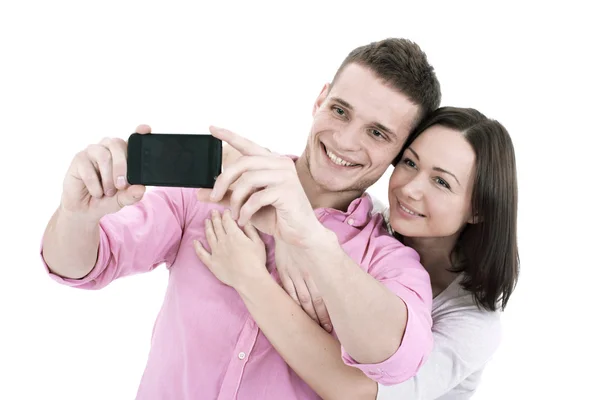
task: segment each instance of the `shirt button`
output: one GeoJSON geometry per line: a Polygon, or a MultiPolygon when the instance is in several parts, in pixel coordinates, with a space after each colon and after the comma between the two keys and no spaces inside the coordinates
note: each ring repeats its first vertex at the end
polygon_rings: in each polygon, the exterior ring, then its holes
{"type": "Polygon", "coordinates": [[[238,354],[238,358],[241,360],[243,360],[246,356],[247,355],[243,352],[241,352],[238,354]]]}
{"type": "Polygon", "coordinates": [[[355,222],[353,218],[349,218],[347,221],[348,224],[350,225],[354,225],[354,221],[355,222]]]}

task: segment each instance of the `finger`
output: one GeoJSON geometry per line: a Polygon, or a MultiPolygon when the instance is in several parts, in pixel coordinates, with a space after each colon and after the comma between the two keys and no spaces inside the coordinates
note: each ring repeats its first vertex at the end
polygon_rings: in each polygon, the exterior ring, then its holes
{"type": "Polygon", "coordinates": [[[287,175],[285,174],[272,174],[267,171],[261,170],[256,171],[249,171],[245,173],[233,184],[231,188],[230,207],[232,211],[232,215],[234,219],[239,218],[239,211],[248,198],[257,191],[268,186],[273,186],[282,183],[287,175]]]}
{"type": "Polygon", "coordinates": [[[260,236],[256,228],[250,223],[247,223],[243,228],[244,233],[254,242],[259,243],[264,243],[260,237],[260,236]]]}
{"type": "Polygon", "coordinates": [[[217,245],[217,238],[216,238],[212,223],[212,220],[207,218],[205,221],[205,233],[207,241],[211,251],[214,251],[217,245]]]}
{"type": "Polygon", "coordinates": [[[289,275],[292,280],[301,306],[304,310],[315,322],[319,323],[318,316],[317,318],[316,312],[312,303],[312,299],[309,291],[304,280],[299,272],[296,268],[289,268],[289,275]]]}
{"type": "Polygon", "coordinates": [[[223,213],[222,218],[223,228],[225,232],[227,235],[241,232],[241,230],[237,224],[233,219],[230,210],[226,209],[223,213]]]}
{"type": "Polygon", "coordinates": [[[274,170],[284,170],[290,173],[289,167],[294,165],[289,158],[278,156],[245,156],[240,158],[223,170],[214,183],[211,195],[211,201],[219,201],[227,190],[245,173],[252,171],[260,171],[264,174],[271,177],[279,175],[271,173],[274,170]]]}
{"type": "Polygon", "coordinates": [[[280,273],[280,280],[283,288],[288,294],[296,303],[299,306],[301,306],[294,284],[290,277],[284,273],[284,274],[280,273]]]}
{"type": "Polygon", "coordinates": [[[126,178],[127,174],[127,163],[126,159],[127,149],[127,144],[124,140],[117,138],[109,139],[111,138],[106,138],[100,143],[109,150],[112,158],[112,174],[111,178],[116,188],[122,190],[128,186],[126,178]]]}
{"type": "Polygon", "coordinates": [[[309,276],[305,281],[308,290],[312,300],[312,304],[315,310],[319,324],[328,332],[332,332],[332,323],[322,296],[321,295],[314,282],[309,276]]]}
{"type": "Polygon", "coordinates": [[[86,152],[91,162],[95,166],[100,177],[100,182],[102,186],[103,193],[107,196],[111,197],[117,192],[112,177],[112,157],[108,148],[100,144],[87,146],[86,152]]]}
{"type": "Polygon", "coordinates": [[[150,126],[145,124],[141,124],[136,128],[135,133],[144,134],[150,134],[151,132],[151,128],[150,126]]]}
{"type": "Polygon", "coordinates": [[[120,209],[124,207],[132,205],[136,203],[142,199],[146,189],[144,185],[131,185],[127,189],[119,191],[115,197],[115,199],[120,209]]]}
{"type": "Polygon", "coordinates": [[[245,155],[268,155],[270,152],[265,148],[233,132],[226,129],[213,126],[209,126],[209,130],[213,136],[227,143],[242,154],[245,155]]]}
{"type": "Polygon", "coordinates": [[[196,254],[201,261],[206,265],[210,264],[211,256],[211,255],[202,245],[198,240],[193,240],[193,244],[196,254]]]}
{"type": "Polygon", "coordinates": [[[196,195],[197,200],[204,203],[209,203],[221,205],[225,207],[230,207],[230,201],[231,191],[227,191],[225,195],[218,202],[214,202],[211,197],[211,189],[201,188],[197,190],[196,195]]]}
{"type": "Polygon", "coordinates": [[[219,211],[214,209],[211,211],[211,215],[212,225],[217,241],[223,240],[225,238],[226,234],[225,229],[224,231],[221,215],[219,211]]]}
{"type": "Polygon", "coordinates": [[[222,167],[226,167],[233,163],[236,160],[242,156],[242,154],[234,148],[229,145],[225,142],[222,147],[222,167]]]}
{"type": "Polygon", "coordinates": [[[79,156],[80,158],[77,168],[77,174],[84,184],[87,190],[92,197],[99,199],[103,197],[103,190],[98,173],[94,165],[87,155],[87,153],[83,153],[79,156]]]}
{"type": "Polygon", "coordinates": [[[278,200],[280,195],[276,189],[272,188],[268,188],[259,191],[251,195],[241,208],[239,213],[238,224],[242,226],[246,225],[250,221],[254,214],[264,207],[275,204],[278,200]]]}

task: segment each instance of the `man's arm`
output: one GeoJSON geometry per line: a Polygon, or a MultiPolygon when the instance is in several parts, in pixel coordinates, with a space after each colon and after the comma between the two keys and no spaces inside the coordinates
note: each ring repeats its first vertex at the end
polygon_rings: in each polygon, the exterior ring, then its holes
{"type": "Polygon", "coordinates": [[[97,223],[86,224],[77,219],[71,220],[59,212],[53,216],[43,237],[41,253],[42,261],[51,277],[62,284],[87,289],[98,289],[104,287],[114,280],[126,276],[149,271],[163,262],[172,263],[176,256],[185,222],[185,197],[195,198],[192,190],[186,192],[179,188],[159,188],[145,194],[142,200],[115,213],[106,215],[97,223]]]}
{"type": "MultiPolygon", "coordinates": [[[[398,349],[403,339],[407,324],[408,317],[407,301],[419,308],[422,313],[430,313],[430,308],[414,293],[409,290],[404,290],[410,297],[405,300],[366,272],[349,257],[341,247],[335,233],[323,228],[321,232],[313,232],[311,244],[299,249],[292,246],[287,246],[295,265],[304,267],[319,289],[339,338],[346,351],[357,363],[366,364],[380,363],[391,357],[398,349]]],[[[418,266],[416,260],[410,257],[408,248],[400,249],[396,247],[397,251],[386,254],[381,254],[379,262],[387,262],[395,264],[398,269],[406,269],[405,276],[418,283],[421,277],[424,290],[429,283],[427,273],[418,266]]],[[[422,339],[424,343],[430,341],[430,333],[425,332],[422,339]]],[[[430,330],[430,324],[418,328],[430,330]]],[[[427,289],[423,295],[427,296],[427,289]]]]}
{"type": "Polygon", "coordinates": [[[65,278],[74,279],[79,279],[89,274],[96,263],[100,238],[98,221],[84,219],[66,211],[59,207],[51,218],[45,231],[42,243],[42,255],[50,270],[55,274],[65,278]]]}

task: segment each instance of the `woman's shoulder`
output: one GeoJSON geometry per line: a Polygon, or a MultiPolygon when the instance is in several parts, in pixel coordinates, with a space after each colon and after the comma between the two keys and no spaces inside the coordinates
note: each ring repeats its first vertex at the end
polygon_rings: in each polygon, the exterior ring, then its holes
{"type": "Polygon", "coordinates": [[[433,331],[443,331],[451,336],[457,335],[463,343],[468,344],[471,339],[477,342],[486,341],[488,345],[494,348],[499,344],[502,332],[501,315],[501,311],[492,311],[486,310],[478,306],[472,294],[461,287],[460,283],[461,277],[459,276],[441,293],[434,299],[432,312],[433,326],[433,331]]]}

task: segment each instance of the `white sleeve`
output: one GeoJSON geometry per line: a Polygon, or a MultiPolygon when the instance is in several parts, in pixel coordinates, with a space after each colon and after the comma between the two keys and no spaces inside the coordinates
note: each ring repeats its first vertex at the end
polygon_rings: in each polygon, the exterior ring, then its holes
{"type": "Polygon", "coordinates": [[[417,399],[422,400],[435,399],[447,393],[473,373],[482,368],[488,361],[499,346],[501,334],[500,316],[498,312],[490,312],[479,310],[475,306],[467,310],[462,309],[440,316],[433,326],[434,347],[432,352],[415,377],[400,384],[389,386],[378,384],[378,391],[377,400],[417,399]]]}

